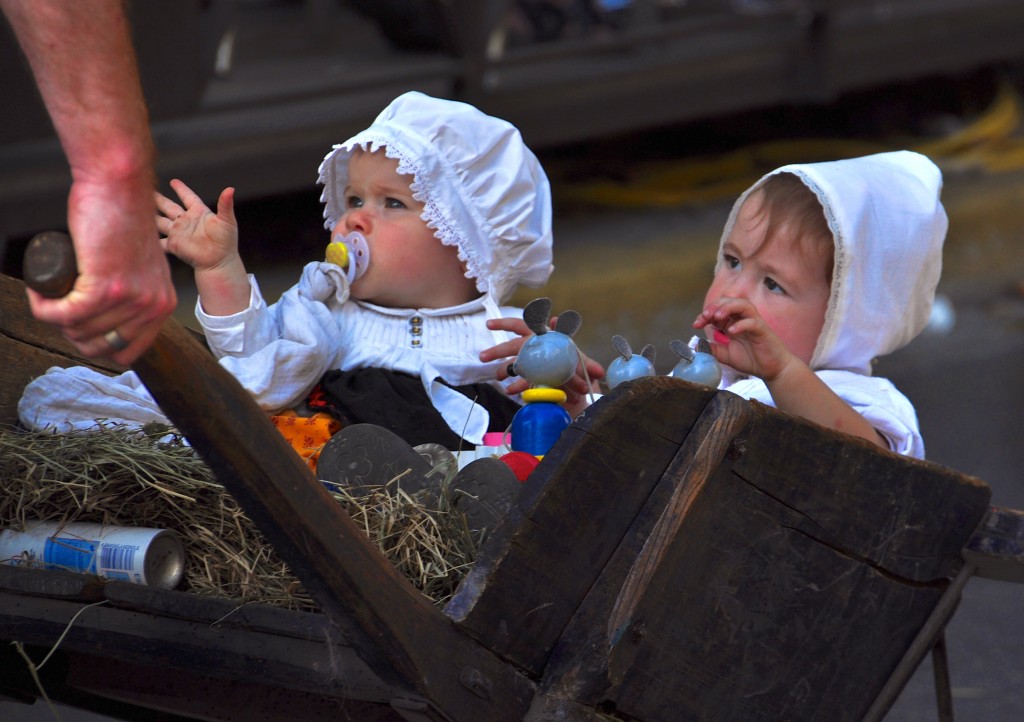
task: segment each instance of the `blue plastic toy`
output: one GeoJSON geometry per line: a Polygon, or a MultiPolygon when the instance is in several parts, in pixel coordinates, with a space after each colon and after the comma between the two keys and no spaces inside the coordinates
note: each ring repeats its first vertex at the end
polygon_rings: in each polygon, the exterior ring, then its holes
{"type": "Polygon", "coordinates": [[[622,383],[639,377],[655,375],[655,368],[656,348],[651,344],[646,344],[639,355],[633,353],[629,343],[625,338],[619,335],[614,335],[612,339],[613,346],[620,355],[608,365],[605,380],[610,390],[622,383]]]}
{"type": "Polygon", "coordinates": [[[571,417],[562,405],[567,395],[557,387],[564,384],[572,377],[579,362],[579,353],[571,337],[581,326],[581,318],[576,311],[566,311],[559,314],[554,331],[549,328],[551,301],[547,298],[540,298],[530,302],[524,309],[523,319],[534,335],[525,342],[515,360],[509,367],[509,375],[519,375],[535,386],[523,392],[524,406],[516,413],[511,426],[511,446],[514,451],[523,451],[539,457],[545,455],[571,421],[571,417]]]}
{"type": "Polygon", "coordinates": [[[722,379],[722,372],[720,364],[710,352],[710,343],[706,340],[695,335],[687,346],[677,339],[670,342],[670,348],[681,358],[669,375],[692,383],[701,384],[717,388],[722,379]]]}

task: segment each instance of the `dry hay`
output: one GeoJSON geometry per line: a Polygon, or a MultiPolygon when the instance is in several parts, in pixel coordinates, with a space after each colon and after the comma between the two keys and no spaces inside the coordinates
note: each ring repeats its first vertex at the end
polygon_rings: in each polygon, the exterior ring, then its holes
{"type": "MultiPolygon", "coordinates": [[[[172,529],[180,535],[186,547],[186,569],[182,589],[191,593],[304,610],[317,610],[317,605],[198,455],[166,426],[148,425],[143,431],[102,425],[87,433],[60,435],[0,426],[0,526],[18,528],[27,520],[94,522],[113,525],[172,529]]],[[[475,559],[483,535],[469,530],[464,515],[452,509],[445,492],[428,507],[426,501],[394,491],[391,484],[355,498],[342,491],[332,494],[403,575],[439,606],[447,601],[475,559]]]]}

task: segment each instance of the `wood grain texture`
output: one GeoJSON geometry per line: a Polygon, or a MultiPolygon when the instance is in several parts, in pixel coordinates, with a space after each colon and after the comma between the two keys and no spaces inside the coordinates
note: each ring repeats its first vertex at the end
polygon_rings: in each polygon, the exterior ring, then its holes
{"type": "Polygon", "coordinates": [[[494,652],[539,676],[558,638],[623,538],[714,391],[661,376],[622,384],[592,407],[569,427],[529,478],[518,500],[489,540],[445,612],[494,652]]]}
{"type": "Polygon", "coordinates": [[[166,322],[154,345],[132,366],[175,426],[180,429],[324,611],[338,624],[366,662],[387,683],[406,688],[426,698],[454,720],[520,720],[533,695],[533,685],[518,672],[459,630],[401,575],[332,498],[249,395],[188,332],[172,319],[166,322]]]}
{"type": "Polygon", "coordinates": [[[665,586],[665,557],[676,537],[685,532],[679,527],[688,522],[690,508],[699,498],[701,490],[716,471],[734,436],[748,422],[748,406],[732,394],[718,394],[713,397],[697,419],[611,558],[579,607],[559,640],[542,683],[542,691],[551,699],[576,700],[596,707],[606,700],[610,686],[609,653],[625,635],[646,634],[644,624],[634,627],[636,606],[642,603],[650,588],[665,586]]]}
{"type": "Polygon", "coordinates": [[[901,457],[762,406],[735,399],[709,405],[617,551],[558,641],[540,687],[549,708],[558,699],[595,709],[608,708],[641,720],[856,720],[863,716],[962,564],[959,552],[987,512],[989,490],[982,482],[942,467],[901,457]]]}

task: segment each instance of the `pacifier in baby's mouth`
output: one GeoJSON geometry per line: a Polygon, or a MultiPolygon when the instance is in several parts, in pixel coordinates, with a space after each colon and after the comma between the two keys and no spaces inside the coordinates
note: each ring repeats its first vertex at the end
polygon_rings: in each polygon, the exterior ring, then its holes
{"type": "Polygon", "coordinates": [[[365,237],[356,230],[344,236],[337,237],[328,244],[326,251],[326,261],[334,264],[343,269],[350,284],[362,276],[366,271],[369,263],[370,253],[365,237]]]}

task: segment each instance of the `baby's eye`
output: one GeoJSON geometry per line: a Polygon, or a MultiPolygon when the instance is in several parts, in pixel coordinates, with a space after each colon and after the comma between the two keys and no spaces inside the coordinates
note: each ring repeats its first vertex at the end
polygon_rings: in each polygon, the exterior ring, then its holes
{"type": "Polygon", "coordinates": [[[402,209],[407,207],[401,200],[394,198],[388,197],[385,201],[385,207],[389,209],[402,209]]]}
{"type": "Polygon", "coordinates": [[[785,294],[785,289],[781,286],[773,279],[770,277],[766,277],[764,281],[764,285],[770,292],[774,293],[785,294]]]}
{"type": "Polygon", "coordinates": [[[351,209],[358,208],[362,207],[363,203],[361,197],[354,195],[350,195],[346,197],[345,202],[346,208],[351,209]]]}
{"type": "Polygon", "coordinates": [[[724,261],[728,268],[734,269],[739,267],[740,263],[739,259],[731,255],[725,254],[724,257],[724,261]]]}

